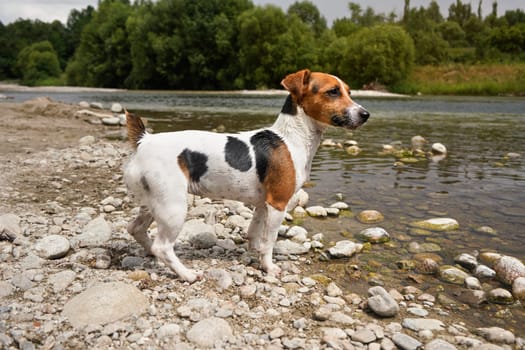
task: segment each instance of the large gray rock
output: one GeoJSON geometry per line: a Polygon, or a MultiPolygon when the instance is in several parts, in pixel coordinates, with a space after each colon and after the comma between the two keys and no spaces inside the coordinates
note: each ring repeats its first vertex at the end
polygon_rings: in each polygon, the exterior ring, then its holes
{"type": "Polygon", "coordinates": [[[444,325],[442,321],[435,319],[413,318],[405,318],[402,323],[402,326],[416,332],[423,330],[440,331],[444,329],[444,325]]]}
{"type": "Polygon", "coordinates": [[[497,278],[502,282],[506,284],[511,285],[516,278],[521,277],[525,277],[525,266],[519,259],[509,256],[504,256],[498,260],[494,266],[497,278]]]}
{"type": "Polygon", "coordinates": [[[70,245],[69,241],[66,237],[59,235],[50,235],[44,237],[37,242],[34,247],[35,252],[42,258],[51,259],[59,259],[63,257],[68,253],[70,249],[70,245]]]}
{"type": "Polygon", "coordinates": [[[515,335],[511,332],[502,328],[498,327],[487,327],[485,328],[480,328],[476,329],[475,333],[486,339],[487,341],[495,343],[512,344],[515,342],[515,335]]]}
{"type": "Polygon", "coordinates": [[[206,233],[205,236],[212,237],[208,233],[215,235],[215,230],[213,226],[206,224],[203,220],[199,219],[193,219],[185,222],[177,238],[178,241],[187,242],[192,242],[194,236],[206,233]]]}
{"type": "Polygon", "coordinates": [[[392,338],[392,340],[399,349],[406,350],[416,350],[420,349],[423,344],[416,339],[408,335],[401,333],[395,333],[392,338]]]}
{"type": "Polygon", "coordinates": [[[81,235],[75,236],[72,240],[73,245],[77,245],[81,247],[87,247],[98,246],[103,244],[108,241],[111,237],[111,230],[110,226],[106,220],[101,216],[99,216],[88,223],[83,229],[81,235]]]}
{"type": "Polygon", "coordinates": [[[367,293],[371,296],[368,299],[368,307],[376,314],[382,317],[392,317],[396,315],[399,311],[399,306],[395,300],[382,286],[376,286],[369,289],[367,293]]]}
{"type": "Polygon", "coordinates": [[[194,325],[192,327],[186,334],[187,339],[198,347],[205,348],[213,347],[216,342],[221,342],[233,340],[233,335],[232,330],[228,322],[221,318],[215,317],[211,317],[200,321],[194,325]]]}
{"type": "Polygon", "coordinates": [[[70,323],[76,328],[82,328],[88,325],[93,325],[97,326],[113,322],[134,315],[138,315],[145,311],[148,306],[148,299],[135,286],[119,282],[113,282],[109,283],[99,283],[74,297],[65,304],[62,314],[69,319],[70,323]]]}

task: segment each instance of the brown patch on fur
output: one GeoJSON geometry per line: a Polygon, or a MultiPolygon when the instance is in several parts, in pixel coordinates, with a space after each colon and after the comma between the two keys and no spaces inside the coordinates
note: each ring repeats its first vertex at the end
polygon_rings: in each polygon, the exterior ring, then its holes
{"type": "Polygon", "coordinates": [[[146,130],[145,126],[141,118],[138,116],[125,110],[127,129],[128,135],[128,139],[134,149],[138,147],[139,142],[145,134],[146,130]]]}
{"type": "Polygon", "coordinates": [[[291,155],[286,145],[283,142],[280,146],[273,150],[269,158],[267,174],[264,180],[263,184],[266,190],[266,195],[265,202],[280,211],[284,211],[295,190],[296,181],[295,180],[295,170],[291,155]]]}
{"type": "Polygon", "coordinates": [[[187,180],[190,181],[190,172],[187,164],[185,158],[181,155],[183,154],[179,154],[178,158],[177,156],[177,161],[180,168],[187,180]]]}
{"type": "Polygon", "coordinates": [[[327,74],[304,70],[288,75],[281,83],[291,94],[294,100],[305,112],[309,116],[324,124],[331,125],[331,118],[335,115],[343,115],[346,109],[351,106],[353,102],[350,97],[348,85],[339,80],[334,76],[327,74]],[[329,92],[336,88],[340,94],[335,97],[331,96],[329,92]]]}

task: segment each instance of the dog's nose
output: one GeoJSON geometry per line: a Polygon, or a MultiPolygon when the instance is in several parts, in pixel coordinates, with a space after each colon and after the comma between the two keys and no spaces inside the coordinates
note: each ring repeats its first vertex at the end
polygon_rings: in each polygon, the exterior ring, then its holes
{"type": "Polygon", "coordinates": [[[366,121],[370,116],[370,113],[365,109],[360,109],[359,114],[360,118],[364,120],[362,121],[366,121]]]}

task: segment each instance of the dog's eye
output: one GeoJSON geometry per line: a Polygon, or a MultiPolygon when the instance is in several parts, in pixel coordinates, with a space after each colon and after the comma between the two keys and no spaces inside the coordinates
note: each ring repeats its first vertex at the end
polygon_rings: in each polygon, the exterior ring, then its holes
{"type": "Polygon", "coordinates": [[[328,96],[333,97],[339,97],[340,95],[340,89],[338,87],[330,89],[326,92],[328,96]]]}

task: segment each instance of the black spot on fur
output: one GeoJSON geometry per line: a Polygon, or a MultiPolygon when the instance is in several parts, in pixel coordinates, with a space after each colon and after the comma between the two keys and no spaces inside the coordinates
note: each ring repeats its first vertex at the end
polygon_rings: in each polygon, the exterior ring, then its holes
{"type": "Polygon", "coordinates": [[[256,161],[256,168],[257,172],[260,182],[263,182],[266,177],[268,169],[270,154],[271,156],[271,151],[277,148],[283,144],[283,140],[276,134],[270,130],[264,130],[255,134],[251,137],[250,141],[254,148],[256,161]]]}
{"type": "Polygon", "coordinates": [[[225,146],[225,159],[228,164],[232,167],[240,171],[245,172],[249,170],[252,165],[252,161],[249,153],[249,149],[246,143],[242,141],[235,137],[228,136],[228,140],[225,146]]]}
{"type": "Polygon", "coordinates": [[[281,113],[291,115],[296,115],[297,113],[297,105],[293,100],[291,95],[288,95],[288,96],[282,108],[281,113]]]}
{"type": "Polygon", "coordinates": [[[143,187],[146,192],[150,192],[150,187],[148,182],[145,176],[143,175],[140,180],[141,183],[143,187]]]}
{"type": "Polygon", "coordinates": [[[205,174],[208,169],[207,162],[208,158],[205,154],[187,149],[185,149],[179,154],[178,158],[179,162],[183,162],[186,166],[188,170],[189,174],[190,180],[194,182],[199,182],[200,178],[205,174]]]}

